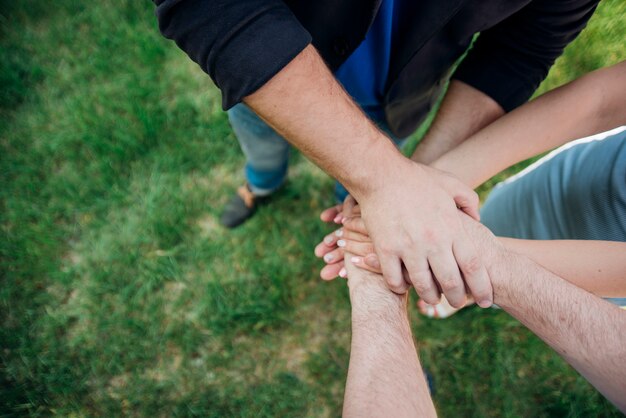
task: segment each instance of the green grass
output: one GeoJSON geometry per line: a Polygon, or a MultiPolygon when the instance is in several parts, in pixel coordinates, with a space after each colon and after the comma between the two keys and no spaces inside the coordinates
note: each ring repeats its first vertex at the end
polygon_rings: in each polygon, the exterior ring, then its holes
{"type": "MultiPolygon", "coordinates": [[[[172,44],[159,35],[151,3],[128,0],[91,2],[26,0],[4,3],[0,15],[0,223],[2,230],[0,244],[0,416],[339,416],[349,353],[349,303],[344,282],[322,283],[317,277],[320,264],[312,255],[312,247],[328,228],[316,221],[319,211],[332,203],[332,181],[300,155],[294,154],[290,183],[273,205],[262,208],[254,219],[236,231],[226,231],[216,223],[221,206],[241,180],[242,157],[211,81],[172,44]]],[[[444,322],[426,321],[412,314],[422,360],[435,377],[437,389],[435,399],[442,416],[618,416],[614,409],[545,345],[504,312],[469,309],[444,322]]],[[[604,1],[587,29],[558,62],[541,88],[542,92],[593,69],[613,63],[626,56],[626,30],[623,23],[626,7],[620,0],[604,1]]]]}

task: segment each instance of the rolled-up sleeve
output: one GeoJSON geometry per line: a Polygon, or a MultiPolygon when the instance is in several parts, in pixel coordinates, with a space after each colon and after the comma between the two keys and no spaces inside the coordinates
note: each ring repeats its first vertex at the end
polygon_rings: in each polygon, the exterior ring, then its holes
{"type": "Polygon", "coordinates": [[[548,73],[549,69],[568,43],[572,41],[585,26],[597,6],[598,0],[535,0],[513,15],[491,28],[482,32],[465,59],[458,68],[453,77],[470,85],[490,96],[508,112],[527,101],[548,73]]]}
{"type": "Polygon", "coordinates": [[[222,106],[226,110],[238,103],[245,97],[261,87],[306,47],[311,41],[311,36],[282,1],[276,0],[154,0],[160,30],[165,37],[174,40],[179,47],[210,76],[222,93],[222,106]]]}

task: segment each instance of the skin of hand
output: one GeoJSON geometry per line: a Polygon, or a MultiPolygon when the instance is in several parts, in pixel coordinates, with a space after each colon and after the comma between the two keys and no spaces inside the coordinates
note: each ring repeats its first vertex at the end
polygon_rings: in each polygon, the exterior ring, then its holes
{"type": "MultiPolygon", "coordinates": [[[[525,240],[497,237],[498,242],[511,252],[525,256],[578,287],[601,297],[624,297],[626,293],[626,284],[623,279],[623,273],[626,269],[626,260],[622,256],[626,250],[626,243],[609,241],[579,240],[525,240]]],[[[342,219],[343,227],[326,237],[328,240],[321,243],[316,247],[316,255],[323,258],[328,265],[322,269],[322,278],[328,280],[334,278],[342,269],[344,252],[352,253],[351,262],[358,267],[377,273],[381,273],[380,266],[363,221],[358,215],[358,206],[356,206],[351,217],[342,219]]],[[[331,208],[324,212],[326,216],[330,215],[331,208]]],[[[345,271],[338,275],[345,278],[345,271]]]]}
{"type": "MultiPolygon", "coordinates": [[[[327,221],[343,222],[344,226],[326,237],[315,249],[316,256],[323,257],[327,265],[321,270],[321,278],[329,280],[337,276],[346,277],[346,271],[343,264],[344,250],[352,252],[361,257],[356,257],[352,260],[356,265],[374,272],[381,272],[381,267],[377,257],[374,253],[374,248],[363,219],[359,216],[361,212],[360,207],[353,198],[348,197],[342,208],[338,205],[323,212],[321,216],[322,220],[327,221]],[[373,266],[367,265],[367,262],[373,263],[373,266]]],[[[464,272],[465,283],[459,276],[459,288],[446,287],[439,282],[436,286],[437,292],[434,297],[439,300],[438,288],[442,288],[446,298],[453,297],[455,304],[461,304],[462,307],[466,302],[466,285],[472,295],[479,298],[481,307],[490,307],[492,291],[490,284],[484,287],[483,282],[469,275],[464,272]]],[[[405,269],[402,276],[404,283],[416,283],[405,269]]],[[[417,289],[420,296],[425,300],[423,289],[417,289]]],[[[449,262],[454,268],[454,262],[449,262]]]]}
{"type": "Polygon", "coordinates": [[[368,119],[336,80],[314,48],[309,46],[259,89],[243,99],[259,116],[321,168],[344,184],[361,206],[362,215],[370,233],[388,285],[395,292],[405,292],[408,287],[401,272],[405,268],[412,284],[424,300],[438,302],[441,288],[451,303],[461,306],[465,303],[465,284],[461,277],[461,272],[477,300],[487,305],[491,304],[492,295],[487,273],[460,223],[457,207],[478,220],[478,197],[474,191],[450,175],[417,163],[403,156],[386,136],[368,119]],[[419,223],[412,222],[416,217],[423,221],[419,223]]]}
{"type": "MultiPolygon", "coordinates": [[[[511,251],[484,226],[464,215],[462,222],[480,252],[493,284],[495,303],[526,326],[559,354],[623,412],[626,412],[626,402],[624,396],[626,389],[626,368],[623,361],[626,354],[626,334],[614,331],[626,327],[626,312],[555,275],[526,257],[511,251]]],[[[349,282],[358,283],[361,272],[350,270],[352,254],[346,252],[346,264],[350,273],[349,282]]]]}
{"type": "Polygon", "coordinates": [[[456,205],[450,196],[454,196],[460,206],[466,208],[478,206],[477,196],[460,196],[456,193],[463,193],[465,186],[459,181],[441,172],[409,162],[409,165],[387,176],[384,183],[368,198],[359,200],[362,216],[374,244],[384,276],[390,289],[399,293],[406,292],[408,285],[404,278],[404,269],[416,291],[424,300],[436,302],[440,299],[440,288],[453,306],[463,306],[466,301],[465,284],[482,304],[491,305],[491,290],[488,276],[472,243],[462,227],[456,205]],[[459,204],[458,198],[467,199],[459,204]],[[461,272],[465,278],[464,284],[461,272]]]}

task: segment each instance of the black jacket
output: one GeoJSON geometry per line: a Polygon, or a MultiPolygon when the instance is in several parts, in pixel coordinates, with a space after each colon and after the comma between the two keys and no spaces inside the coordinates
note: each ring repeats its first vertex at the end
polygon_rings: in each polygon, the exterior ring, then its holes
{"type": "MultiPolygon", "coordinates": [[[[545,77],[553,62],[584,27],[599,0],[415,0],[414,12],[402,15],[398,21],[397,38],[393,42],[384,106],[387,120],[394,134],[403,137],[411,133],[431,108],[457,59],[466,51],[475,33],[480,32],[478,39],[453,76],[489,95],[508,112],[526,101],[545,77]]],[[[223,109],[228,109],[259,88],[279,71],[307,45],[312,42],[332,70],[336,70],[362,41],[377,12],[381,0],[155,0],[159,25],[164,36],[174,40],[213,80],[222,93],[223,109]]]]}

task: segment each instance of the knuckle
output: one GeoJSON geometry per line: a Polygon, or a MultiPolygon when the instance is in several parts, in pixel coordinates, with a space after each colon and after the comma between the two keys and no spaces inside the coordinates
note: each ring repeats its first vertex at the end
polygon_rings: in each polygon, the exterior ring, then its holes
{"type": "Polygon", "coordinates": [[[478,301],[487,299],[491,298],[491,292],[487,289],[479,289],[481,290],[473,291],[472,294],[473,298],[478,301]]]}
{"type": "Polygon", "coordinates": [[[396,283],[392,283],[388,281],[387,282],[387,287],[393,292],[398,294],[402,294],[405,293],[406,290],[402,284],[396,283]]]}
{"type": "Polygon", "coordinates": [[[464,306],[465,306],[466,301],[466,297],[461,297],[461,298],[450,300],[448,297],[448,303],[453,307],[458,309],[463,307],[464,306]]]}
{"type": "Polygon", "coordinates": [[[423,295],[424,295],[432,291],[433,287],[430,283],[423,280],[415,280],[413,283],[416,293],[423,297],[423,295]]]}
{"type": "Polygon", "coordinates": [[[435,243],[437,239],[437,235],[436,230],[430,227],[425,227],[422,232],[423,238],[426,242],[431,243],[435,243]]]}
{"type": "Polygon", "coordinates": [[[459,288],[460,286],[460,281],[456,279],[453,275],[448,275],[441,277],[438,281],[440,286],[444,292],[449,291],[453,291],[459,288]]]}
{"type": "Polygon", "coordinates": [[[424,294],[420,294],[420,296],[424,301],[425,302],[432,305],[435,305],[441,302],[441,295],[437,292],[431,292],[433,293],[424,294]]]}
{"type": "Polygon", "coordinates": [[[396,244],[387,242],[382,242],[378,247],[379,250],[382,255],[387,256],[392,256],[397,254],[398,253],[396,244]]]}
{"type": "Polygon", "coordinates": [[[397,294],[403,294],[407,292],[407,287],[405,286],[400,285],[398,286],[389,286],[389,289],[393,292],[397,294]]]}
{"type": "Polygon", "coordinates": [[[466,274],[470,275],[474,275],[478,273],[481,269],[482,264],[480,258],[476,255],[469,257],[463,264],[463,269],[466,274]]]}

